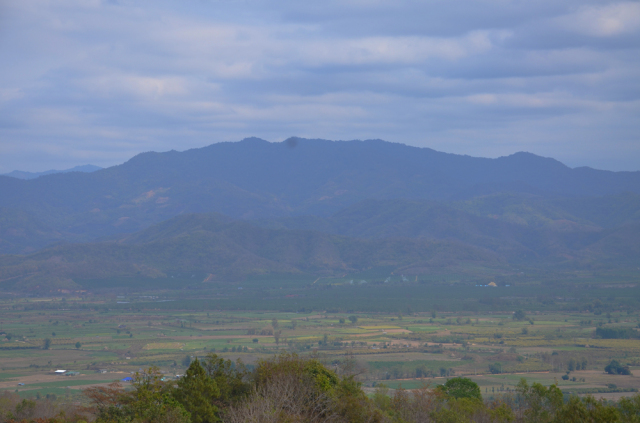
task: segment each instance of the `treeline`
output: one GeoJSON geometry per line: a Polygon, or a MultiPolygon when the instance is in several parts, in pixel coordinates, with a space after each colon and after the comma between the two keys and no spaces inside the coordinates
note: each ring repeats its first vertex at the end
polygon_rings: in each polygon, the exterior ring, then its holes
{"type": "Polygon", "coordinates": [[[136,375],[132,384],[126,388],[117,383],[104,387],[95,387],[84,390],[92,405],[73,409],[58,409],[49,401],[47,410],[30,400],[17,401],[14,394],[5,394],[0,400],[0,422],[51,423],[200,423],[461,423],[469,422],[526,423],[603,422],[631,423],[640,421],[640,395],[613,403],[596,400],[590,396],[582,399],[574,396],[567,399],[556,385],[545,387],[536,383],[529,385],[523,378],[514,393],[483,400],[479,386],[469,379],[460,377],[449,379],[445,384],[432,389],[426,386],[412,391],[398,389],[392,392],[384,386],[379,386],[371,398],[366,395],[347,363],[331,371],[316,359],[303,359],[294,354],[284,354],[259,362],[251,372],[241,362],[233,363],[211,354],[204,359],[192,362],[184,376],[177,381],[164,382],[158,370],[153,368],[136,375]]]}
{"type": "Polygon", "coordinates": [[[631,328],[620,328],[602,327],[598,327],[595,331],[595,335],[597,338],[608,339],[633,339],[638,338],[638,333],[635,329],[631,328]]]}

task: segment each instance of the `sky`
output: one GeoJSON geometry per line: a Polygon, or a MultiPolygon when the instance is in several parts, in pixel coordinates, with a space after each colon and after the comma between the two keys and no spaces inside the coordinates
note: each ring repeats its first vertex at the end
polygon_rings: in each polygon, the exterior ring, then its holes
{"type": "Polygon", "coordinates": [[[0,0],[0,172],[63,169],[89,163],[104,167],[118,164],[143,151],[183,150],[253,136],[276,142],[292,136],[338,140],[379,139],[472,156],[497,157],[525,151],[557,159],[571,167],[586,166],[611,170],[640,170],[640,2],[573,0],[329,0],[309,2],[297,0],[0,0]]]}

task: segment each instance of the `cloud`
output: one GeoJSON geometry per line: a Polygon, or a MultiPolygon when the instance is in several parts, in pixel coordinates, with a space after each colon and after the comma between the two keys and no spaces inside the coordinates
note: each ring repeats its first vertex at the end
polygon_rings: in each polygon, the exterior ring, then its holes
{"type": "Polygon", "coordinates": [[[292,135],[335,139],[378,138],[459,153],[496,157],[523,150],[561,159],[569,164],[637,170],[640,162],[640,124],[634,116],[640,115],[640,3],[591,0],[518,2],[509,0],[417,1],[358,0],[317,2],[246,0],[187,0],[180,2],[165,0],[27,0],[2,4],[0,18],[0,112],[0,171],[62,168],[89,162],[104,166],[116,164],[141,151],[183,149],[253,136],[279,141],[292,135]]]}
{"type": "Polygon", "coordinates": [[[634,2],[624,2],[599,6],[583,7],[577,12],[565,16],[559,17],[556,21],[560,27],[582,34],[598,37],[608,37],[617,36],[623,34],[632,34],[640,32],[640,3],[634,2]]]}

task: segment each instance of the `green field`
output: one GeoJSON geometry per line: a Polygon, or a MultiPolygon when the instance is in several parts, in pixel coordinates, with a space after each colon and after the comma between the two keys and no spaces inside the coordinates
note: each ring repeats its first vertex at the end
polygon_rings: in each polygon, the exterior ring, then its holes
{"type": "Polygon", "coordinates": [[[628,310],[610,308],[588,312],[562,309],[556,305],[554,310],[526,310],[523,320],[513,320],[513,311],[410,311],[393,313],[319,310],[308,311],[216,310],[204,300],[151,301],[123,296],[117,299],[101,298],[28,298],[3,300],[0,304],[2,315],[2,337],[0,341],[0,388],[28,396],[52,394],[59,396],[78,395],[83,387],[108,383],[150,366],[157,366],[168,377],[183,374],[188,361],[212,353],[252,365],[281,351],[317,356],[328,365],[349,360],[358,368],[358,377],[368,390],[383,382],[390,388],[412,389],[422,386],[440,384],[451,376],[466,376],[476,380],[486,395],[513,390],[521,378],[547,385],[558,383],[563,390],[588,389],[606,390],[615,385],[618,390],[640,388],[634,377],[604,374],[603,370],[612,358],[632,367],[640,365],[640,339],[595,339],[595,328],[635,328],[639,322],[638,315],[628,310]],[[80,372],[78,376],[54,376],[56,368],[80,372]]]}

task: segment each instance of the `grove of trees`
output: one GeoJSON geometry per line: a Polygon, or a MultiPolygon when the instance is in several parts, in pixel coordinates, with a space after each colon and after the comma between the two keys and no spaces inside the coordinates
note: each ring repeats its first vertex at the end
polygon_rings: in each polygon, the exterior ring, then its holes
{"type": "Polygon", "coordinates": [[[251,372],[240,362],[230,362],[210,353],[204,360],[194,359],[182,378],[165,382],[157,368],[152,368],[137,374],[130,386],[125,387],[118,383],[105,387],[94,387],[84,390],[91,405],[61,408],[49,400],[37,401],[19,398],[17,394],[8,393],[0,394],[0,422],[47,423],[212,423],[462,423],[515,422],[519,423],[610,422],[631,423],[640,422],[640,394],[630,398],[622,398],[618,403],[601,401],[592,398],[566,397],[555,384],[548,387],[535,383],[529,386],[523,378],[514,392],[483,400],[479,386],[469,378],[455,377],[434,388],[426,386],[410,391],[399,388],[392,392],[384,385],[378,386],[371,397],[366,395],[360,383],[347,371],[332,371],[315,358],[302,358],[294,354],[283,353],[270,359],[259,361],[251,372]]]}

